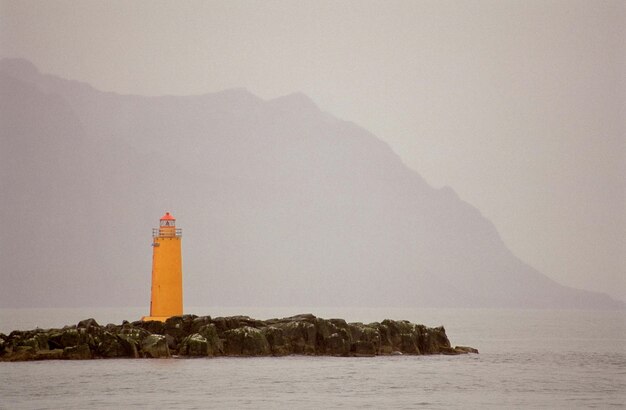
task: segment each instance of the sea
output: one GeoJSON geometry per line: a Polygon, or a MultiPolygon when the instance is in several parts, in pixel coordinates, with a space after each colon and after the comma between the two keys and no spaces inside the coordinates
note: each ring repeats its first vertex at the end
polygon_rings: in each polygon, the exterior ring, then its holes
{"type": "MultiPolygon", "coordinates": [[[[221,308],[197,307],[185,309],[191,314],[218,316],[247,315],[261,320],[310,312],[325,319],[337,317],[366,323],[386,319],[404,319],[430,326],[444,325],[452,345],[465,345],[477,348],[481,354],[445,356],[312,357],[125,359],[0,363],[0,409],[114,409],[129,408],[152,409],[364,409],[485,409],[519,409],[626,408],[626,311],[449,309],[261,308],[221,308]]],[[[136,320],[147,312],[141,308],[109,309],[0,309],[0,332],[8,334],[11,330],[58,327],[92,317],[102,324],[136,320]]]]}

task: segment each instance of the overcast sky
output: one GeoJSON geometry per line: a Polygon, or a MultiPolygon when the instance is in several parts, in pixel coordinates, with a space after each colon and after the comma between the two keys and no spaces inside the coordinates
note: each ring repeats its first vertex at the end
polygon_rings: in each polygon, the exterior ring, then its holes
{"type": "Polygon", "coordinates": [[[152,1],[0,1],[0,57],[24,57],[36,64],[42,71],[89,83],[102,90],[145,95],[208,93],[241,86],[266,99],[300,91],[310,96],[323,110],[360,125],[390,144],[406,163],[437,187],[448,185],[495,223],[506,244],[523,260],[565,285],[606,292],[626,300],[626,111],[625,107],[626,49],[626,1],[317,1],[268,2],[152,1]]]}

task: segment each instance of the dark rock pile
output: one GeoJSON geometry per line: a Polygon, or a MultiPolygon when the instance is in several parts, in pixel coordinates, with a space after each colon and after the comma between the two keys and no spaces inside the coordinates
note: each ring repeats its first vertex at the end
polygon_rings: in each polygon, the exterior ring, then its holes
{"type": "Polygon", "coordinates": [[[212,318],[208,316],[184,315],[170,318],[165,322],[124,322],[120,325],[109,324],[101,327],[94,319],[86,319],[75,325],[57,329],[38,329],[27,331],[13,331],[8,336],[0,333],[0,361],[13,361],[61,359],[123,358],[158,358],[176,356],[276,356],[293,355],[364,356],[406,354],[416,355],[427,354],[450,354],[479,353],[476,349],[458,346],[452,349],[443,327],[430,328],[405,321],[386,320],[369,324],[349,323],[342,319],[322,319],[309,314],[304,314],[287,318],[262,321],[243,316],[212,318]]]}

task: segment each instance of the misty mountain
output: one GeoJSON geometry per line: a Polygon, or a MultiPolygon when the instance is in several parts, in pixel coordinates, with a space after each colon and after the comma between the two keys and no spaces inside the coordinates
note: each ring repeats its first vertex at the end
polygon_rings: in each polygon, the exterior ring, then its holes
{"type": "Polygon", "coordinates": [[[275,306],[376,306],[612,308],[625,306],[603,294],[563,287],[515,257],[504,245],[492,223],[448,188],[433,189],[415,172],[405,166],[389,146],[365,130],[320,110],[307,96],[298,93],[266,101],[240,88],[206,95],[145,97],[102,92],[86,84],[40,73],[30,62],[7,58],[0,63],[0,206],[2,210],[0,306],[148,306],[151,274],[151,229],[166,210],[172,212],[183,231],[183,267],[186,305],[275,306]]]}

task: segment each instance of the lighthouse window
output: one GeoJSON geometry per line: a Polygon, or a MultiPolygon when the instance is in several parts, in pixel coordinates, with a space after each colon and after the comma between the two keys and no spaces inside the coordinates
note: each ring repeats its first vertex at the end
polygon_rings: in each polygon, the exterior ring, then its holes
{"type": "Polygon", "coordinates": [[[170,220],[162,220],[161,222],[161,226],[168,227],[170,226],[174,226],[174,221],[170,220]]]}

